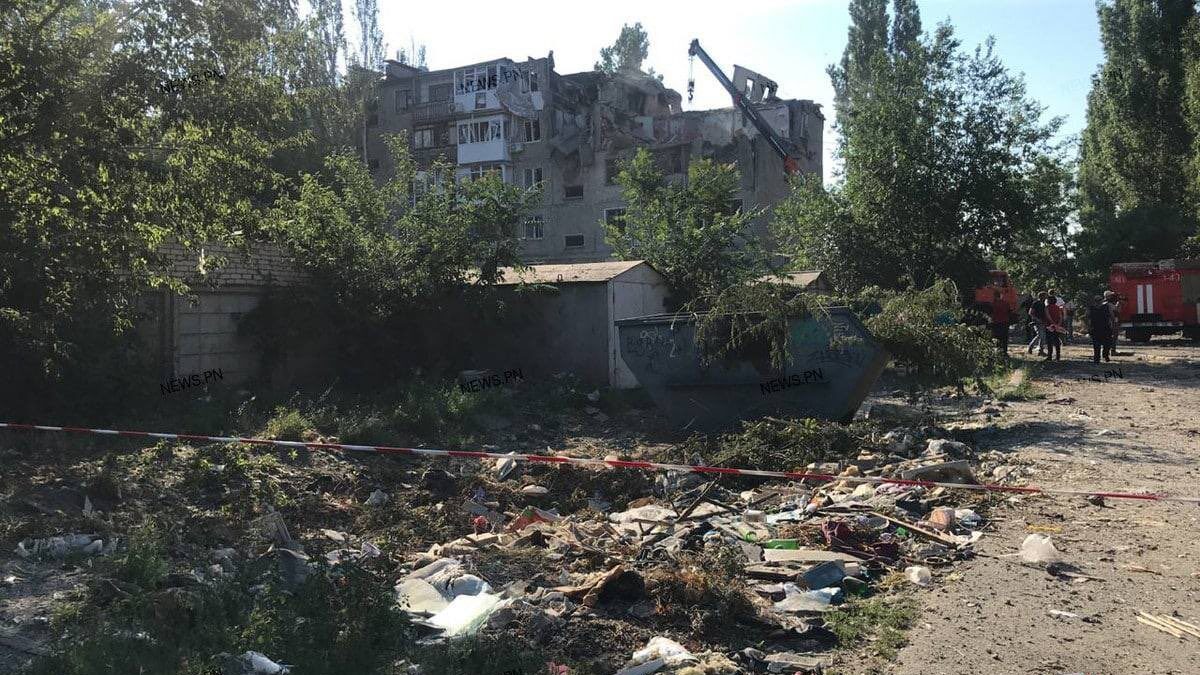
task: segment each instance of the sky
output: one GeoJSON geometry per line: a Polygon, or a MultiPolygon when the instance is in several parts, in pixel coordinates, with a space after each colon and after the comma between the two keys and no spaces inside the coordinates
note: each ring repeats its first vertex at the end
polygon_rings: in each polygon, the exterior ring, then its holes
{"type": "MultiPolygon", "coordinates": [[[[388,56],[394,58],[398,48],[424,44],[430,69],[442,69],[503,57],[520,61],[554,52],[556,71],[562,74],[592,69],[601,48],[614,42],[624,23],[642,22],[651,46],[645,65],[664,75],[665,84],[685,95],[685,110],[730,106],[729,97],[699,60],[695,64],[696,100],[687,103],[688,45],[694,37],[729,75],[737,63],[777,81],[782,98],[811,99],[822,105],[826,118],[824,145],[826,182],[834,178],[833,91],[825,67],[841,59],[848,27],[848,0],[745,0],[717,2],[712,0],[609,0],[586,2],[567,0],[524,0],[514,3],[461,0],[450,4],[377,0],[388,56]]],[[[1046,115],[1065,117],[1062,135],[1065,140],[1082,132],[1091,78],[1102,59],[1094,0],[918,0],[925,30],[950,19],[964,47],[972,48],[990,36],[996,39],[996,51],[1010,71],[1025,73],[1029,95],[1046,106],[1046,115]]],[[[354,43],[356,26],[347,21],[347,34],[354,43]]]]}

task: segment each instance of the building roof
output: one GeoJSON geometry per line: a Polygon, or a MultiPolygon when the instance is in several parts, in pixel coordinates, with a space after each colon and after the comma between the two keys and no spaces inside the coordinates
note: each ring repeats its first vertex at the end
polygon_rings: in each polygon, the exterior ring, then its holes
{"type": "Polygon", "coordinates": [[[820,285],[827,284],[823,270],[805,270],[775,275],[767,275],[759,278],[759,281],[779,283],[803,288],[807,288],[815,284],[820,285]]]}
{"type": "Polygon", "coordinates": [[[497,285],[513,285],[521,283],[563,283],[606,282],[640,265],[649,265],[645,261],[634,260],[630,261],[612,261],[585,263],[533,265],[521,272],[509,267],[500,268],[500,278],[497,285]]]}

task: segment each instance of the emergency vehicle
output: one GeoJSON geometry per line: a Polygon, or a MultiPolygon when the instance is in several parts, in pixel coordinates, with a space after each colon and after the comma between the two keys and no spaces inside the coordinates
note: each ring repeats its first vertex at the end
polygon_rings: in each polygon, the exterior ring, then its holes
{"type": "Polygon", "coordinates": [[[1118,308],[1120,325],[1130,342],[1148,342],[1152,335],[1182,333],[1184,337],[1200,340],[1200,259],[1166,260],[1155,262],[1113,264],[1110,273],[1110,289],[1115,292],[1120,300],[1118,308]]]}

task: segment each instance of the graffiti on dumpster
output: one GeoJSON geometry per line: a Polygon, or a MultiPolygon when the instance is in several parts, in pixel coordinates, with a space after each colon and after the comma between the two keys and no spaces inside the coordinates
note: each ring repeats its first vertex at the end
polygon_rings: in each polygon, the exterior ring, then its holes
{"type": "Polygon", "coordinates": [[[858,349],[836,348],[831,347],[822,349],[810,350],[799,359],[799,363],[834,364],[846,366],[860,366],[868,361],[868,355],[864,350],[858,349]]]}
{"type": "Polygon", "coordinates": [[[652,330],[643,330],[636,336],[629,335],[626,339],[626,349],[632,355],[649,359],[665,356],[670,357],[675,357],[675,343],[670,334],[664,332],[652,330]]]}

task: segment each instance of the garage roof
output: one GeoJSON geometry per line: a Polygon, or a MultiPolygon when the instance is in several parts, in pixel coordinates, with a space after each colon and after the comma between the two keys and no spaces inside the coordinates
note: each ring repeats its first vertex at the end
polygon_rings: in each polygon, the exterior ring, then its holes
{"type": "Polygon", "coordinates": [[[521,283],[561,283],[606,282],[640,265],[649,265],[645,261],[635,260],[633,261],[613,261],[586,263],[534,265],[519,272],[515,268],[509,267],[500,268],[500,278],[497,285],[513,285],[521,283]]]}

